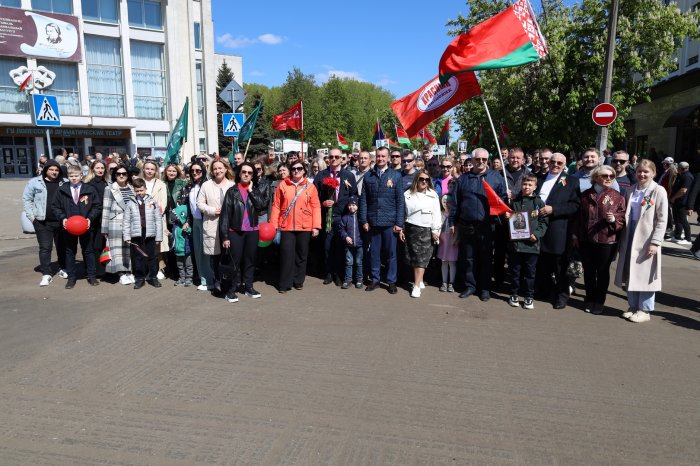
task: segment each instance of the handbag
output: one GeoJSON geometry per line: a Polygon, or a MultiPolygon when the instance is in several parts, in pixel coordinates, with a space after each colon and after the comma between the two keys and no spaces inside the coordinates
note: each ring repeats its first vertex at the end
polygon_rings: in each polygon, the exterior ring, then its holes
{"type": "MultiPolygon", "coordinates": [[[[304,184],[304,186],[298,191],[290,204],[284,214],[280,225],[284,223],[289,215],[297,200],[299,196],[306,188],[308,184],[304,184]]],[[[281,243],[281,231],[278,226],[274,239],[273,237],[273,244],[279,246],[281,243]]]]}
{"type": "Polygon", "coordinates": [[[238,265],[235,261],[233,257],[231,252],[231,248],[226,248],[227,253],[222,253],[219,264],[219,271],[223,279],[224,278],[234,278],[238,271],[238,265]]]}
{"type": "Polygon", "coordinates": [[[112,260],[111,252],[109,246],[106,246],[102,251],[99,257],[99,262],[102,264],[106,264],[112,260]]]}

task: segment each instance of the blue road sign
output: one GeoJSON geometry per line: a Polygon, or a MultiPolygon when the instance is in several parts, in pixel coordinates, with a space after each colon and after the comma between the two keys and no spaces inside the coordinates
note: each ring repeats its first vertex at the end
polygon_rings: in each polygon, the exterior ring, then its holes
{"type": "Polygon", "coordinates": [[[36,126],[41,127],[61,127],[61,121],[58,104],[56,96],[41,94],[33,94],[34,121],[36,126]]]}
{"type": "Polygon", "coordinates": [[[244,122],[244,113],[223,113],[222,116],[223,136],[228,137],[236,137],[240,134],[240,129],[244,122]]]}

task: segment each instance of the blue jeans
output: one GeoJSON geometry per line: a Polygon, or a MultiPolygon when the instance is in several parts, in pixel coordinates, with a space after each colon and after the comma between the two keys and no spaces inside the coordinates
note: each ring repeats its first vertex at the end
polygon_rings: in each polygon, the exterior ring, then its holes
{"type": "Polygon", "coordinates": [[[353,272],[353,265],[355,265],[355,283],[361,283],[363,279],[363,257],[364,251],[362,247],[347,245],[345,247],[345,282],[352,282],[353,272]]]}
{"type": "Polygon", "coordinates": [[[637,291],[627,291],[629,307],[633,310],[640,310],[644,311],[649,312],[653,311],[655,306],[655,292],[637,291]]]}
{"type": "Polygon", "coordinates": [[[387,226],[385,227],[370,227],[371,247],[370,245],[371,268],[371,277],[373,282],[377,284],[380,280],[381,266],[382,255],[386,258],[387,270],[387,284],[395,284],[397,277],[396,237],[393,231],[393,226],[387,226]]]}

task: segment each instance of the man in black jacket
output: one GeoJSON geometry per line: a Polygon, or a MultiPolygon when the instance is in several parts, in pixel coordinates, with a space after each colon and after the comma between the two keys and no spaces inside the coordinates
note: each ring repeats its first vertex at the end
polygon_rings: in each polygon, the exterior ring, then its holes
{"type": "Polygon", "coordinates": [[[344,275],[344,255],[342,245],[336,238],[336,226],[345,211],[350,196],[358,195],[355,175],[351,171],[341,168],[343,155],[340,149],[335,148],[330,150],[329,157],[329,167],[317,174],[314,178],[314,184],[318,192],[322,207],[322,226],[321,239],[324,250],[325,276],[324,285],[335,282],[336,286],[341,286],[344,275]],[[326,178],[333,178],[338,180],[339,185],[334,191],[323,183],[326,178]],[[328,224],[328,215],[332,221],[328,224]]]}
{"type": "Polygon", "coordinates": [[[555,309],[564,309],[569,298],[569,280],[567,274],[567,269],[569,257],[567,253],[568,235],[570,222],[580,205],[578,178],[566,175],[566,157],[560,153],[553,153],[549,161],[549,172],[539,180],[538,194],[545,203],[545,207],[539,210],[539,217],[548,217],[549,225],[546,234],[542,239],[540,256],[537,266],[536,289],[539,295],[549,297],[549,293],[553,290],[555,295],[554,304],[555,309]],[[551,282],[551,276],[555,276],[555,283],[551,282]]]}
{"type": "Polygon", "coordinates": [[[96,278],[96,266],[92,235],[89,226],[100,217],[102,208],[102,199],[100,199],[94,186],[80,182],[83,175],[79,166],[71,165],[67,169],[69,182],[60,186],[53,201],[52,208],[56,218],[65,229],[67,219],[75,215],[85,217],[88,221],[88,231],[80,236],[73,235],[64,229],[63,233],[66,250],[66,270],[68,277],[65,289],[73,289],[76,283],[76,266],[75,261],[78,243],[80,243],[87,274],[89,284],[95,286],[99,284],[96,278]]]}

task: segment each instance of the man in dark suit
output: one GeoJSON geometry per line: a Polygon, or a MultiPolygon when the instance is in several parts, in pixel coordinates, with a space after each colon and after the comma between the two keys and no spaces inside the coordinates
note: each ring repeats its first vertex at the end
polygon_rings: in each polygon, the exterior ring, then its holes
{"type": "Polygon", "coordinates": [[[540,178],[538,185],[538,194],[545,203],[545,207],[539,209],[539,217],[549,217],[549,225],[541,244],[541,251],[537,266],[537,281],[536,286],[539,296],[548,298],[551,292],[555,293],[554,304],[555,309],[565,309],[569,296],[569,279],[567,275],[568,258],[567,250],[569,225],[580,205],[579,192],[579,178],[567,175],[566,168],[566,157],[560,153],[553,153],[549,161],[549,172],[540,178]],[[555,283],[550,279],[555,276],[555,283]]]}
{"type": "Polygon", "coordinates": [[[336,227],[347,206],[349,197],[358,195],[356,180],[355,176],[351,171],[341,168],[343,154],[340,149],[330,149],[329,158],[329,167],[317,174],[314,178],[314,184],[317,189],[322,206],[322,218],[323,226],[321,234],[321,240],[324,248],[325,278],[323,283],[327,285],[333,282],[339,287],[342,283],[342,277],[344,277],[344,255],[342,246],[336,237],[336,227]],[[339,185],[334,191],[323,183],[326,178],[333,178],[339,180],[339,185]],[[332,219],[330,229],[327,223],[329,212],[332,219]]]}

